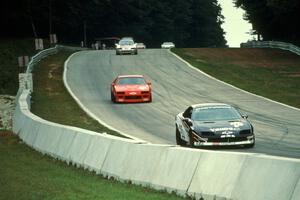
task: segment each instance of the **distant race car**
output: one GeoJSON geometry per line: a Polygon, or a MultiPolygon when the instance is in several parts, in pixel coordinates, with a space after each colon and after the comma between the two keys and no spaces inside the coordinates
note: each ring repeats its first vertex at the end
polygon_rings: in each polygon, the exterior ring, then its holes
{"type": "Polygon", "coordinates": [[[175,44],[172,42],[164,42],[163,44],[162,42],[161,48],[167,48],[165,49],[175,48],[175,44]]]}
{"type": "Polygon", "coordinates": [[[137,49],[136,44],[132,38],[130,37],[125,37],[127,38],[122,38],[116,45],[116,55],[129,54],[133,54],[137,55],[138,54],[138,50],[137,49]]]}
{"type": "Polygon", "coordinates": [[[128,102],[126,103],[135,102],[151,102],[152,100],[151,87],[151,83],[150,81],[145,79],[146,78],[142,75],[124,75],[116,77],[112,82],[111,85],[111,101],[120,103],[123,102],[128,102]]]}
{"type": "Polygon", "coordinates": [[[137,49],[146,49],[146,45],[143,43],[137,43],[136,46],[137,49]]]}
{"type": "Polygon", "coordinates": [[[211,146],[219,146],[238,145],[250,148],[255,146],[255,137],[253,127],[251,123],[246,119],[249,117],[241,115],[234,107],[226,104],[208,103],[206,104],[198,104],[189,106],[184,112],[180,113],[175,117],[176,131],[176,140],[178,145],[184,146],[188,145],[192,147],[211,146]]]}

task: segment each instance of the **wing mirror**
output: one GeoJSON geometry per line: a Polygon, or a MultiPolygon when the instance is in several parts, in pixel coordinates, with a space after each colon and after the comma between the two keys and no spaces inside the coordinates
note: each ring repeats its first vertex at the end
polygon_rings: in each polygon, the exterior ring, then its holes
{"type": "Polygon", "coordinates": [[[191,127],[193,124],[191,119],[189,118],[184,118],[184,120],[187,124],[187,125],[191,127]]]}
{"type": "Polygon", "coordinates": [[[242,118],[247,119],[248,119],[248,115],[244,115],[246,114],[242,115],[242,118]]]}

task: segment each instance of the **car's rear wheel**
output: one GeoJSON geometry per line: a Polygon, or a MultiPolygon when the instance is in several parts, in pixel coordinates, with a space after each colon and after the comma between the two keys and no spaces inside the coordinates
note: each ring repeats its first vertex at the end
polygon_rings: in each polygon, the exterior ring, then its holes
{"type": "Polygon", "coordinates": [[[179,130],[178,129],[178,128],[176,124],[176,141],[177,145],[184,146],[186,146],[186,142],[185,141],[181,139],[179,130]]]}

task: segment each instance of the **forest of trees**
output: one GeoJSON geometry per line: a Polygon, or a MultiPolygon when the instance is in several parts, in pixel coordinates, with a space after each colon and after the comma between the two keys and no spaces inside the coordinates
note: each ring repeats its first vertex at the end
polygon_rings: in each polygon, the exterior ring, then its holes
{"type": "Polygon", "coordinates": [[[246,12],[245,19],[249,21],[253,26],[254,33],[262,36],[263,40],[270,40],[288,42],[300,45],[300,0],[234,0],[237,7],[243,8],[246,12]]]}
{"type": "Polygon", "coordinates": [[[95,38],[104,37],[113,37],[132,36],[138,41],[144,42],[150,47],[156,47],[164,41],[174,41],[177,47],[222,47],[226,45],[226,41],[224,37],[224,32],[221,26],[223,19],[220,6],[216,0],[109,0],[8,0],[3,0],[1,7],[1,19],[3,22],[2,26],[1,37],[40,37],[45,38],[51,33],[56,33],[60,41],[77,43],[83,39],[85,23],[88,41],[93,43],[95,38]]]}

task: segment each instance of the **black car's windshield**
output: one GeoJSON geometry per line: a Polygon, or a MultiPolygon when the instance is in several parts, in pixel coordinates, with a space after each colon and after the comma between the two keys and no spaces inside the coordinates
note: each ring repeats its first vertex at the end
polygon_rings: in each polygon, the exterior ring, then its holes
{"type": "Polygon", "coordinates": [[[232,120],[236,120],[240,118],[240,114],[233,108],[228,106],[214,106],[210,107],[202,107],[196,108],[194,109],[192,114],[191,119],[195,121],[213,121],[232,120]]]}
{"type": "Polygon", "coordinates": [[[142,85],[146,84],[145,80],[143,79],[145,78],[139,77],[126,77],[122,78],[119,78],[116,82],[117,85],[142,85]]]}

